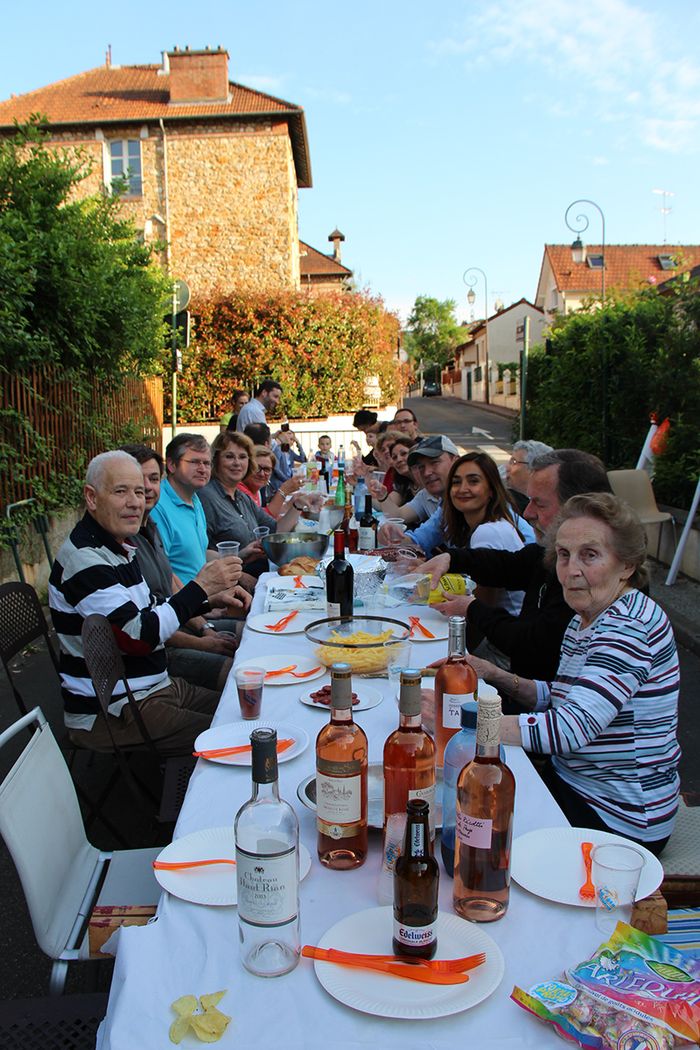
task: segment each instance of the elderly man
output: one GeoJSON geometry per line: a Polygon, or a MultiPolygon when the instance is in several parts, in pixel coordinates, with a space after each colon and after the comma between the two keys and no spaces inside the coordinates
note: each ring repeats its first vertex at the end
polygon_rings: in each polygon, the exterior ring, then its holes
{"type": "MultiPolygon", "coordinates": [[[[450,469],[460,451],[448,437],[438,435],[421,440],[410,452],[407,463],[415,469],[422,486],[414,498],[400,507],[391,505],[391,516],[400,517],[408,524],[415,524],[419,527],[404,536],[428,553],[443,540],[441,503],[450,469]]],[[[380,527],[378,538],[380,544],[402,542],[404,533],[393,524],[385,524],[380,527]]],[[[387,499],[386,495],[377,499],[380,506],[387,499]]],[[[370,483],[370,491],[377,491],[376,486],[370,483]]]]}
{"type": "Polygon", "coordinates": [[[506,478],[509,492],[517,507],[518,512],[522,514],[529,501],[527,494],[528,485],[534,460],[539,456],[552,451],[552,447],[542,442],[533,440],[521,440],[514,443],[512,455],[505,465],[506,478]]]}
{"type": "Polygon", "coordinates": [[[251,423],[266,423],[266,415],[268,410],[274,410],[281,400],[282,394],[282,388],[280,383],[271,379],[264,379],[256,390],[254,398],[240,409],[236,426],[238,432],[244,432],[246,426],[251,423]]]}
{"type": "MultiPolygon", "coordinates": [[[[112,745],[83,656],[81,633],[84,618],[95,612],[109,619],[118,645],[123,654],[127,680],[137,702],[143,721],[160,752],[175,753],[191,747],[196,736],[209,726],[220,694],[168,676],[164,643],[179,627],[208,607],[210,599],[232,591],[241,573],[240,558],[225,558],[210,562],[187,584],[167,601],[153,597],[142,575],[133,539],[139,530],[146,505],[142,470],[133,457],[122,451],[110,451],[95,457],[89,464],[84,489],[86,513],[59,550],[49,580],[49,603],[60,647],[60,667],[66,724],[73,741],[95,750],[111,750],[112,745]]],[[[108,715],[115,739],[125,746],[138,745],[143,741],[122,687],[117,684],[108,715]]]]}
{"type": "Polygon", "coordinates": [[[558,666],[562,637],[574,612],[565,602],[555,572],[544,564],[544,542],[546,532],[555,521],[562,505],[572,496],[580,493],[611,491],[603,463],[596,457],[578,450],[562,449],[535,458],[528,487],[529,499],[524,515],[534,529],[536,541],[515,552],[485,549],[463,549],[439,555],[423,565],[423,571],[431,572],[436,587],[441,576],[449,571],[469,574],[479,585],[526,591],[522,607],[517,618],[500,608],[491,607],[472,597],[457,598],[437,606],[444,615],[466,615],[468,627],[475,629],[497,648],[509,656],[513,680],[510,696],[517,701],[520,677],[548,681],[554,677],[558,666]]]}
{"type": "Polygon", "coordinates": [[[420,437],[418,423],[416,415],[412,409],[403,407],[397,410],[393,419],[390,425],[390,430],[397,431],[410,438],[417,441],[420,437]]]}
{"type": "MultiPolygon", "coordinates": [[[[240,636],[243,621],[236,619],[221,619],[217,610],[206,616],[193,617],[167,640],[168,669],[172,676],[183,678],[191,683],[220,691],[224,688],[240,636]]],[[[161,600],[169,598],[182,587],[182,583],[172,571],[157,528],[150,515],[159,500],[164,461],[156,451],[144,445],[129,445],[121,447],[136,459],[142,470],[145,499],[145,509],[140,531],[133,537],[141,570],[151,593],[161,600]]],[[[250,596],[243,588],[237,587],[233,593],[246,609],[250,602],[250,596]]]]}

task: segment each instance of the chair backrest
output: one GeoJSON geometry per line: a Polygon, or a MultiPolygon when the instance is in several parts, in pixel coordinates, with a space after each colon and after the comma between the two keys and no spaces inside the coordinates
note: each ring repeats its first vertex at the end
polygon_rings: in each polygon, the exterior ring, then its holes
{"type": "Polygon", "coordinates": [[[649,475],[645,470],[640,469],[608,470],[608,478],[614,494],[619,498],[629,503],[641,518],[648,514],[658,515],[659,512],[649,475]]]}
{"type": "Polygon", "coordinates": [[[28,583],[11,582],[0,585],[0,659],[9,680],[15,699],[22,714],[27,714],[26,705],[16,688],[9,667],[10,661],[25,648],[33,642],[43,639],[57,675],[59,671],[57,656],[49,636],[46,622],[41,605],[35,591],[28,583]]]}
{"type": "Polygon", "coordinates": [[[100,853],[87,841],[75,789],[61,752],[41,710],[37,707],[0,735],[0,748],[25,728],[35,726],[36,730],[0,786],[0,832],[12,856],[22,884],[38,944],[47,955],[56,960],[65,948],[80,908],[100,860],[100,853]]]}
{"type": "Polygon", "coordinates": [[[83,621],[82,634],[83,656],[115,750],[119,749],[113,734],[108,716],[108,709],[113,699],[115,688],[120,682],[123,688],[118,690],[118,694],[125,695],[134,715],[135,721],[147,746],[155,753],[155,747],[144,724],[136,702],[129,687],[122,656],[118,648],[109,619],[100,614],[89,614],[83,621]]]}

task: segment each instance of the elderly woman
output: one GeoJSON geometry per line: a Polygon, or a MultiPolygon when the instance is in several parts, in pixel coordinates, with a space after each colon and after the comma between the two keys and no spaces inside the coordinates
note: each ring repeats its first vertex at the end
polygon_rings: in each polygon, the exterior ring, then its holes
{"type": "Polygon", "coordinates": [[[477,658],[469,658],[480,677],[511,692],[527,712],[502,718],[502,741],[553,757],[544,779],[572,825],[617,832],[660,854],[672,830],[679,797],[677,718],[679,667],[672,629],[664,611],[638,588],[645,583],[646,536],[632,508],[612,495],[604,493],[573,496],[564,506],[551,553],[566,601],[576,612],[564,636],[558,673],[551,683],[522,680],[477,658]]]}
{"type": "MultiPolygon", "coordinates": [[[[276,456],[271,449],[263,445],[256,445],[254,449],[253,460],[250,461],[248,472],[238,487],[238,491],[248,495],[258,507],[262,508],[261,491],[268,485],[276,464],[276,456]]],[[[302,479],[298,477],[291,477],[280,485],[262,509],[276,520],[285,512],[287,501],[302,487],[302,479]]]]}
{"type": "Polygon", "coordinates": [[[265,569],[264,554],[253,532],[257,526],[267,526],[272,531],[292,531],[303,508],[301,497],[293,498],[286,513],[277,522],[256,505],[250,497],[239,490],[239,486],[248,472],[251,463],[255,463],[253,442],[245,435],[227,430],[219,434],[212,443],[212,479],[199,493],[205,514],[210,548],[215,548],[217,543],[226,540],[241,542],[240,555],[245,564],[247,573],[255,576],[265,569]]]}

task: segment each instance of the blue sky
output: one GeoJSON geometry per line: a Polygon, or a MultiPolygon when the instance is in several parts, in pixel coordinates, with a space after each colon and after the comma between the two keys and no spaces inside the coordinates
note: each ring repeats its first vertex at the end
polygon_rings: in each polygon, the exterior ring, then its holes
{"type": "MultiPolygon", "coordinates": [[[[460,318],[470,316],[462,276],[467,267],[480,267],[488,277],[489,304],[534,298],[544,243],[573,240],[563,221],[567,204],[578,198],[593,198],[605,212],[607,243],[663,243],[663,199],[652,190],[670,190],[667,243],[700,243],[699,157],[700,153],[700,2],[691,0],[515,0],[358,0],[351,6],[303,0],[122,1],[102,9],[92,0],[36,1],[4,9],[0,51],[0,98],[7,98],[102,64],[109,43],[115,64],[158,63],[162,49],[224,45],[230,53],[230,78],[304,106],[307,117],[314,187],[300,192],[300,237],[323,251],[331,251],[326,236],[337,224],[346,236],[343,258],[360,280],[405,318],[417,294],[456,299],[460,318]]],[[[600,219],[592,212],[588,243],[600,243],[600,219]]],[[[483,316],[484,288],[479,282],[474,312],[483,316]]]]}

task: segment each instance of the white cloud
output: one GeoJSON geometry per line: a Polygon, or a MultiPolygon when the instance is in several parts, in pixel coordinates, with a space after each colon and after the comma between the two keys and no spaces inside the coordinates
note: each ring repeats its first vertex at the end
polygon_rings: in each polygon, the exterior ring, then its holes
{"type": "MultiPolygon", "coordinates": [[[[655,149],[674,152],[697,150],[700,137],[700,66],[685,42],[696,39],[691,12],[673,22],[673,8],[653,12],[642,6],[639,0],[588,0],[584,6],[577,0],[495,0],[479,14],[471,11],[463,32],[432,44],[438,54],[467,56],[470,64],[510,64],[536,66],[554,80],[585,91],[589,116],[607,123],[632,121],[625,130],[655,149]]],[[[551,106],[564,117],[568,106],[561,94],[552,93],[551,106]]]]}

